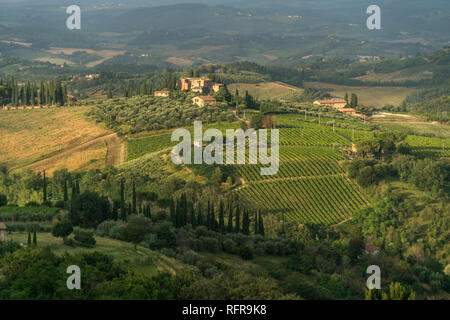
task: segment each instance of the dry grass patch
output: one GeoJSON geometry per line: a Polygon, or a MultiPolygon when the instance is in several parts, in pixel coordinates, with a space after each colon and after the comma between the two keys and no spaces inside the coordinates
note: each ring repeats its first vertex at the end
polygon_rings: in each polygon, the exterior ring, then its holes
{"type": "Polygon", "coordinates": [[[236,89],[240,90],[239,91],[240,95],[244,95],[246,91],[251,95],[261,100],[278,99],[285,99],[290,97],[294,95],[300,95],[304,91],[297,87],[286,84],[279,82],[261,82],[263,83],[254,84],[236,83],[228,85],[230,93],[234,94],[236,89]]]}
{"type": "Polygon", "coordinates": [[[310,87],[320,89],[327,92],[336,97],[344,98],[346,92],[349,96],[353,93],[357,94],[360,104],[368,106],[381,107],[388,105],[393,105],[395,106],[401,104],[406,97],[417,90],[417,89],[401,87],[357,87],[338,85],[316,82],[305,82],[305,87],[310,87]]]}
{"type": "Polygon", "coordinates": [[[110,131],[90,120],[86,119],[85,114],[89,107],[65,107],[61,108],[13,111],[0,111],[0,163],[5,164],[10,168],[17,169],[28,167],[38,170],[44,167],[50,172],[65,165],[70,170],[77,170],[90,165],[96,160],[103,159],[102,165],[105,166],[106,148],[105,137],[112,134],[110,131]]]}

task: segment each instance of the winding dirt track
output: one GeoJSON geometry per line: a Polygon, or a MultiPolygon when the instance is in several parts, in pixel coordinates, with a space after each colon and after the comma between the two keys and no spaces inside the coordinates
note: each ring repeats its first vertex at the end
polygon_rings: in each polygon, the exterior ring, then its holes
{"type": "Polygon", "coordinates": [[[106,144],[107,150],[105,162],[105,166],[114,166],[124,162],[124,149],[120,140],[116,133],[105,135],[93,139],[87,142],[78,145],[73,147],[69,147],[61,150],[55,154],[34,163],[29,167],[32,169],[37,170],[51,166],[51,164],[56,163],[60,160],[70,157],[74,153],[83,151],[87,149],[97,143],[102,142],[106,144]]]}

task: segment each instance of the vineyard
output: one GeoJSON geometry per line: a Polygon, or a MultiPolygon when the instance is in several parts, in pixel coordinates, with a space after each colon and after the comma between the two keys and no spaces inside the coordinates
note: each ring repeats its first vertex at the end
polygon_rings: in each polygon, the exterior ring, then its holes
{"type": "Polygon", "coordinates": [[[284,213],[287,217],[303,223],[332,224],[342,221],[349,217],[359,208],[368,203],[365,198],[348,178],[343,175],[335,175],[331,176],[325,176],[305,178],[291,178],[280,180],[257,182],[253,182],[238,190],[241,198],[248,206],[265,210],[267,212],[280,213],[284,213]]]}
{"type": "Polygon", "coordinates": [[[278,178],[285,178],[303,176],[314,176],[339,174],[344,172],[337,162],[340,160],[345,160],[344,156],[334,151],[331,148],[319,147],[285,146],[282,146],[280,150],[280,161],[281,165],[277,174],[272,176],[260,176],[260,169],[261,165],[248,165],[242,166],[237,165],[235,171],[237,174],[247,181],[264,180],[278,178]]]}
{"type": "Polygon", "coordinates": [[[158,135],[136,139],[129,139],[127,142],[127,160],[133,160],[141,157],[146,154],[155,152],[163,150],[177,144],[171,141],[171,134],[162,134],[158,135]]]}
{"type": "Polygon", "coordinates": [[[286,129],[280,129],[280,145],[292,145],[315,146],[332,146],[333,144],[344,145],[344,146],[349,145],[349,141],[343,137],[332,131],[332,129],[324,128],[325,129],[317,128],[288,128],[286,129]]]}
{"type": "Polygon", "coordinates": [[[450,144],[449,139],[435,138],[421,136],[411,135],[407,137],[406,142],[410,145],[412,154],[423,157],[427,156],[438,157],[450,157],[450,144]]]}
{"type": "Polygon", "coordinates": [[[261,165],[234,165],[234,172],[246,182],[236,191],[246,206],[272,213],[283,213],[286,217],[302,223],[329,224],[338,223],[348,218],[357,210],[369,202],[357,187],[345,174],[339,162],[346,159],[343,155],[329,147],[335,144],[346,146],[350,143],[348,139],[328,129],[316,127],[304,128],[280,128],[280,165],[278,173],[273,176],[260,176],[261,165]]]}

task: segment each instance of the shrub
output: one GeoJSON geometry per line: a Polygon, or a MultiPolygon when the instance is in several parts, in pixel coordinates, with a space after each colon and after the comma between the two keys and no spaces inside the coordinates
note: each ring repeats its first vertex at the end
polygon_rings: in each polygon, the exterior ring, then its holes
{"type": "Polygon", "coordinates": [[[87,247],[91,247],[95,246],[96,242],[96,241],[93,235],[93,231],[80,229],[76,229],[74,233],[74,240],[81,245],[87,247]]]}
{"type": "Polygon", "coordinates": [[[202,237],[201,239],[203,248],[207,251],[213,253],[215,253],[219,251],[219,247],[217,239],[210,237],[202,237]]]}
{"type": "Polygon", "coordinates": [[[56,237],[60,237],[64,239],[68,236],[73,232],[73,228],[72,224],[68,221],[63,221],[58,223],[53,227],[52,231],[52,235],[56,237]]]}
{"type": "Polygon", "coordinates": [[[222,244],[224,252],[233,254],[236,253],[236,243],[231,239],[225,239],[222,244]]]}
{"type": "Polygon", "coordinates": [[[239,255],[240,255],[242,259],[247,260],[252,260],[253,258],[253,249],[248,245],[246,245],[240,249],[239,255]]]}

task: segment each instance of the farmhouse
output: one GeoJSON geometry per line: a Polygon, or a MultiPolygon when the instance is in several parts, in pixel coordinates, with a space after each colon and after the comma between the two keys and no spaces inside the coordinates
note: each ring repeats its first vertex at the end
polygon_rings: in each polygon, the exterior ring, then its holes
{"type": "Polygon", "coordinates": [[[6,232],[7,228],[5,224],[2,222],[0,222],[0,241],[6,241],[6,232]]]}
{"type": "Polygon", "coordinates": [[[325,106],[329,106],[336,109],[341,109],[346,107],[347,103],[344,99],[329,99],[327,100],[318,100],[314,101],[314,105],[325,106]]]}
{"type": "Polygon", "coordinates": [[[185,91],[189,91],[199,93],[214,93],[219,92],[220,88],[224,86],[223,84],[216,83],[208,78],[204,77],[197,77],[195,78],[181,78],[178,83],[179,90],[185,91]]]}
{"type": "Polygon", "coordinates": [[[198,96],[194,98],[193,97],[192,102],[193,104],[199,106],[199,107],[203,107],[207,105],[213,105],[217,103],[216,99],[210,96],[198,96]]]}
{"type": "Polygon", "coordinates": [[[169,97],[170,93],[170,91],[155,91],[154,96],[157,97],[169,97]]]}

